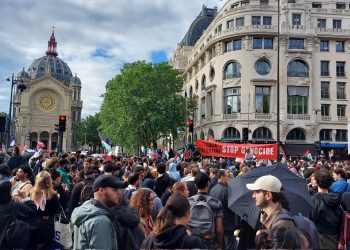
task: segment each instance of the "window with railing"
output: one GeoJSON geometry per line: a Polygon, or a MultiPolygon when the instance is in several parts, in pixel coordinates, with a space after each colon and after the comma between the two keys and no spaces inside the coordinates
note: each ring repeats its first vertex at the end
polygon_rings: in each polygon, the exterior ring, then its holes
{"type": "Polygon", "coordinates": [[[297,13],[293,13],[292,16],[292,25],[297,26],[301,25],[301,14],[297,13]]]}
{"type": "Polygon", "coordinates": [[[333,28],[336,29],[341,29],[342,27],[342,20],[338,20],[334,19],[333,22],[333,28]]]}
{"type": "Polygon", "coordinates": [[[261,16],[252,16],[251,23],[253,25],[260,25],[261,23],[261,16]]]}
{"type": "Polygon", "coordinates": [[[337,116],[340,117],[346,117],[346,105],[337,105],[337,116]]]}
{"type": "Polygon", "coordinates": [[[255,87],[255,102],[256,112],[259,113],[270,113],[270,87],[268,86],[259,86],[255,87]]]}
{"type": "Polygon", "coordinates": [[[241,18],[236,18],[236,27],[244,26],[244,17],[239,17],[241,18]]]}
{"type": "Polygon", "coordinates": [[[344,82],[337,82],[337,99],[346,99],[346,83],[344,82]]]}
{"type": "Polygon", "coordinates": [[[326,19],[317,19],[317,28],[326,28],[326,19]]]}
{"type": "Polygon", "coordinates": [[[345,62],[341,62],[337,61],[336,64],[336,76],[341,77],[345,77],[345,62]]]}
{"type": "Polygon", "coordinates": [[[233,127],[229,127],[225,129],[223,133],[223,139],[240,139],[240,132],[235,128],[233,127]]]}
{"type": "Polygon", "coordinates": [[[224,89],[224,97],[223,102],[224,100],[224,113],[227,114],[239,113],[240,112],[241,104],[241,99],[240,88],[228,88],[224,89]]]}
{"type": "Polygon", "coordinates": [[[322,8],[322,4],[317,2],[313,2],[312,4],[312,8],[322,8]]]}
{"type": "Polygon", "coordinates": [[[253,49],[273,49],[273,39],[271,38],[253,38],[253,49]]]}
{"type": "Polygon", "coordinates": [[[288,91],[287,104],[287,110],[288,114],[307,114],[308,112],[308,95],[309,89],[310,88],[306,87],[288,86],[287,93],[288,91]]]}
{"type": "Polygon", "coordinates": [[[345,3],[336,3],[336,9],[345,9],[345,3]]]}
{"type": "Polygon", "coordinates": [[[263,16],[263,25],[272,25],[272,17],[270,16],[263,16]]]}
{"type": "Polygon", "coordinates": [[[228,20],[227,23],[227,29],[229,29],[233,27],[234,27],[234,20],[232,19],[233,20],[228,20]]]}
{"type": "Polygon", "coordinates": [[[330,104],[321,104],[321,116],[330,116],[330,104]]]}

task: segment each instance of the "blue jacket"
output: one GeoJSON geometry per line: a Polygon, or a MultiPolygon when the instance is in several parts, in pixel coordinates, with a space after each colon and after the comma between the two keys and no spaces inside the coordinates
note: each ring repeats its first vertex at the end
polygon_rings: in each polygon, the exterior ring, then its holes
{"type": "Polygon", "coordinates": [[[348,190],[349,190],[348,184],[346,180],[342,178],[338,179],[337,181],[333,182],[329,189],[330,192],[335,193],[342,193],[347,191],[348,190]]]}

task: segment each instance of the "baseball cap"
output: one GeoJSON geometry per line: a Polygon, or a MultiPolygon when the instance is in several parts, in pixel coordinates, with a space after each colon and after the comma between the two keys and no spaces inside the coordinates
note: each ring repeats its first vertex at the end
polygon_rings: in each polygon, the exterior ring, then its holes
{"type": "Polygon", "coordinates": [[[62,157],[59,161],[60,166],[61,165],[68,164],[70,163],[67,159],[63,158],[62,157]]]}
{"type": "Polygon", "coordinates": [[[95,181],[93,187],[93,192],[97,192],[101,186],[101,188],[106,188],[108,188],[106,187],[122,189],[127,187],[127,182],[125,182],[119,181],[117,177],[109,175],[100,175],[95,181]]]}
{"type": "Polygon", "coordinates": [[[282,184],[279,179],[274,176],[270,175],[265,175],[267,176],[263,176],[257,179],[254,183],[246,184],[247,189],[254,191],[261,190],[278,193],[282,192],[281,191],[282,184]]]}

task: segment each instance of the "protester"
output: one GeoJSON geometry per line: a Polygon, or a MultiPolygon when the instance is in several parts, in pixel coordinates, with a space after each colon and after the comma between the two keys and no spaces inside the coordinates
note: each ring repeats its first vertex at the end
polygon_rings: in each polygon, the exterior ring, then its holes
{"type": "MultiPolygon", "coordinates": [[[[223,210],[221,202],[215,198],[208,195],[209,187],[209,177],[206,173],[200,172],[196,176],[194,180],[195,184],[198,189],[198,193],[188,199],[192,207],[199,200],[205,201],[210,208],[214,218],[215,225],[213,225],[214,229],[214,234],[215,232],[214,238],[208,240],[207,244],[208,248],[216,248],[223,249],[223,236],[224,234],[222,217],[223,219],[223,210]]],[[[193,216],[191,208],[191,217],[193,216]]],[[[193,224],[197,223],[194,220],[193,224]]],[[[190,228],[191,231],[195,228],[190,228]]]]}
{"type": "Polygon", "coordinates": [[[164,163],[159,163],[157,166],[158,177],[157,178],[155,184],[155,188],[154,190],[158,197],[161,197],[162,195],[168,187],[172,186],[175,182],[169,175],[170,174],[166,173],[166,167],[164,163]]]}
{"type": "Polygon", "coordinates": [[[69,161],[67,159],[63,158],[62,157],[59,161],[59,168],[57,170],[61,175],[61,180],[63,184],[66,184],[69,190],[72,190],[73,186],[68,177],[69,169],[69,161]]]}
{"type": "Polygon", "coordinates": [[[32,171],[30,167],[25,165],[21,165],[18,169],[15,176],[12,179],[12,185],[13,189],[12,194],[13,195],[15,200],[18,201],[22,201],[22,198],[18,196],[27,197],[28,197],[30,192],[31,191],[33,187],[31,182],[30,179],[32,176],[32,171]],[[23,195],[19,193],[24,192],[23,195]]]}
{"type": "Polygon", "coordinates": [[[324,170],[319,170],[314,173],[314,176],[317,184],[318,192],[312,196],[312,201],[314,205],[310,215],[310,219],[314,221],[317,229],[320,234],[321,238],[321,242],[324,249],[336,249],[341,223],[341,214],[339,210],[341,202],[341,197],[336,193],[329,193],[329,188],[333,182],[332,177],[328,171],[324,170]]]}
{"type": "Polygon", "coordinates": [[[61,183],[61,174],[55,169],[57,168],[52,168],[51,170],[50,168],[50,173],[53,185],[53,188],[54,190],[57,194],[59,198],[60,205],[61,205],[64,211],[66,211],[68,207],[69,198],[68,187],[64,184],[61,183]]]}
{"type": "Polygon", "coordinates": [[[61,212],[60,204],[57,195],[53,189],[52,180],[50,174],[46,171],[42,171],[36,176],[34,188],[31,191],[30,196],[31,200],[35,203],[37,209],[37,213],[32,223],[33,228],[32,229],[33,232],[31,246],[36,249],[52,249],[52,245],[54,236],[54,217],[61,212]]]}
{"type": "Polygon", "coordinates": [[[71,220],[74,226],[74,249],[118,249],[117,242],[117,238],[113,223],[110,219],[113,213],[108,209],[116,205],[117,205],[121,196],[121,189],[125,187],[125,183],[118,181],[114,176],[102,175],[95,180],[93,187],[94,197],[75,209],[72,214],[71,220]]]}
{"type": "Polygon", "coordinates": [[[329,191],[333,193],[340,193],[347,192],[348,190],[348,184],[346,180],[346,174],[345,170],[341,168],[338,168],[334,170],[332,175],[334,180],[334,181],[329,188],[329,191]]]}
{"type": "Polygon", "coordinates": [[[191,235],[187,232],[186,227],[188,223],[189,219],[190,204],[187,199],[183,196],[178,194],[173,194],[169,199],[166,206],[161,210],[157,218],[155,226],[152,233],[145,239],[141,247],[143,249],[192,249],[196,248],[198,249],[202,249],[206,248],[206,246],[199,237],[191,235]]]}
{"type": "MultiPolygon", "coordinates": [[[[24,221],[29,222],[29,220],[35,216],[36,212],[35,206],[32,201],[27,201],[23,203],[15,202],[12,198],[11,194],[11,190],[12,186],[10,181],[2,181],[0,184],[0,245],[0,249],[10,249],[13,245],[14,242],[9,242],[6,237],[6,233],[11,222],[15,219],[24,221]]],[[[17,239],[16,246],[20,249],[27,249],[29,246],[24,238],[29,238],[28,234],[21,239],[17,239]]]]}
{"type": "MultiPolygon", "coordinates": [[[[267,231],[271,230],[274,226],[281,225],[288,227],[294,227],[293,221],[289,220],[282,219],[274,223],[273,223],[276,216],[282,213],[287,215],[288,211],[284,209],[288,208],[287,207],[287,201],[285,197],[281,191],[282,185],[279,179],[274,176],[270,175],[266,175],[259,178],[253,183],[249,184],[245,184],[248,189],[253,191],[253,196],[252,196],[255,200],[257,207],[261,209],[261,213],[260,220],[263,226],[267,231]]],[[[261,233],[260,229],[257,234],[261,233]]]]}
{"type": "Polygon", "coordinates": [[[10,180],[10,176],[11,174],[10,170],[8,166],[4,164],[1,164],[0,167],[0,182],[3,181],[10,180]]]}
{"type": "Polygon", "coordinates": [[[218,183],[210,190],[209,195],[215,198],[221,202],[223,209],[223,219],[224,237],[224,241],[223,243],[224,249],[236,249],[237,241],[234,235],[234,231],[238,226],[238,219],[236,214],[229,209],[228,204],[228,184],[230,180],[229,174],[226,170],[220,169],[217,173],[218,183]]]}
{"type": "Polygon", "coordinates": [[[186,198],[190,197],[189,196],[189,191],[186,183],[182,182],[178,182],[174,184],[171,189],[167,189],[166,191],[161,198],[163,206],[165,206],[170,196],[174,194],[178,194],[182,195],[186,198]]]}
{"type": "Polygon", "coordinates": [[[49,156],[48,152],[45,150],[41,150],[39,153],[38,159],[37,160],[33,169],[33,173],[34,179],[38,173],[44,170],[43,164],[45,161],[49,156]]]}
{"type": "Polygon", "coordinates": [[[177,182],[180,181],[181,177],[179,172],[177,171],[176,167],[176,163],[173,162],[169,164],[169,171],[167,172],[172,179],[177,182]]]}
{"type": "Polygon", "coordinates": [[[10,169],[11,172],[17,168],[22,165],[24,165],[28,166],[28,161],[21,155],[20,154],[20,148],[16,145],[13,150],[13,154],[12,155],[9,159],[7,163],[7,165],[10,169]]]}
{"type": "Polygon", "coordinates": [[[147,235],[152,232],[154,226],[153,224],[153,220],[151,214],[154,204],[154,195],[152,191],[147,189],[139,189],[139,190],[135,192],[130,201],[130,206],[136,209],[140,217],[140,222],[138,227],[139,235],[135,240],[138,247],[140,247],[142,243],[142,242],[147,235]]]}
{"type": "Polygon", "coordinates": [[[139,186],[140,184],[140,177],[139,173],[132,172],[128,177],[128,186],[124,191],[124,196],[129,200],[131,199],[133,192],[135,192],[139,186]]]}

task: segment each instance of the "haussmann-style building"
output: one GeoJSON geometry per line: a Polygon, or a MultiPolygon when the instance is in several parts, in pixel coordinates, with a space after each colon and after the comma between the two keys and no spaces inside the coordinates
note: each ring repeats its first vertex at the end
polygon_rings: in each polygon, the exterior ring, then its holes
{"type": "Polygon", "coordinates": [[[274,0],[250,0],[226,2],[220,11],[203,6],[202,10],[190,27],[174,53],[170,63],[182,72],[185,80],[183,95],[189,99],[194,98],[198,106],[193,114],[194,126],[193,139],[190,133],[185,132],[183,141],[190,143],[198,139],[207,139],[212,136],[219,141],[241,143],[245,138],[251,143],[275,143],[277,138],[277,64],[278,52],[280,57],[279,69],[280,103],[280,139],[288,156],[301,156],[308,148],[314,156],[320,148],[326,152],[332,149],[338,154],[347,156],[347,124],[349,120],[350,76],[350,2],[324,1],[282,0],[278,11],[278,2],[274,0]],[[278,13],[280,17],[280,26],[278,30],[278,13]],[[278,50],[278,34],[280,38],[280,45],[278,50]]]}

